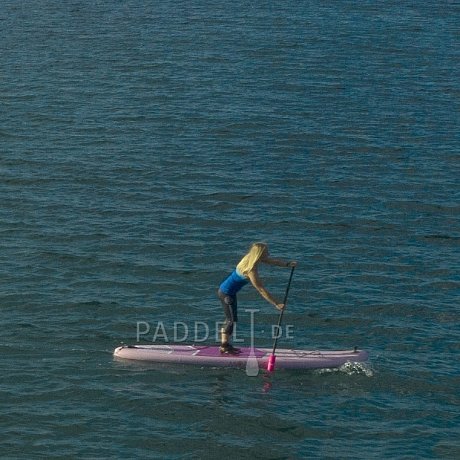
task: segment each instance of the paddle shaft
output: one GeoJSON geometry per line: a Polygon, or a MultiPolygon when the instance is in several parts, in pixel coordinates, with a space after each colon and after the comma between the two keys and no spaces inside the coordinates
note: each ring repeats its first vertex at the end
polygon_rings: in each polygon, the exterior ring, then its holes
{"type": "Polygon", "coordinates": [[[275,338],[272,352],[272,356],[276,355],[275,354],[278,338],[280,334],[279,333],[284,311],[286,309],[286,305],[290,287],[295,267],[296,266],[292,266],[289,279],[286,290],[283,302],[284,306],[280,313],[277,326],[277,333],[275,338]]]}

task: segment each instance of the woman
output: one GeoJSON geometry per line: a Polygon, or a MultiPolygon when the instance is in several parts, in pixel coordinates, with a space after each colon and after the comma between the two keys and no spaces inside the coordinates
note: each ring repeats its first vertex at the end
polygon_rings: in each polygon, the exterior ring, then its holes
{"type": "Polygon", "coordinates": [[[283,267],[289,267],[296,266],[296,261],[287,262],[271,258],[269,256],[268,246],[263,243],[254,243],[247,254],[241,260],[234,271],[221,284],[218,291],[218,295],[223,305],[225,316],[225,321],[221,333],[221,344],[220,349],[221,353],[238,354],[240,350],[233,347],[230,343],[230,338],[232,334],[235,322],[237,322],[237,301],[236,294],[242,287],[250,282],[261,295],[266,300],[280,310],[284,309],[284,304],[277,301],[264,287],[259,277],[258,270],[259,263],[263,263],[283,267]]]}

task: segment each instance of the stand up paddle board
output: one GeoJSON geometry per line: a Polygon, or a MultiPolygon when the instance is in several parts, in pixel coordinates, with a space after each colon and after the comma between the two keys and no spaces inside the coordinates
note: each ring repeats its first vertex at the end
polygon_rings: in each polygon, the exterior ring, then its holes
{"type": "MultiPolygon", "coordinates": [[[[222,354],[217,346],[173,345],[132,345],[128,346],[120,346],[114,350],[114,356],[123,359],[164,363],[192,364],[201,366],[224,367],[245,367],[249,358],[257,360],[260,369],[266,369],[272,350],[267,348],[256,348],[242,347],[239,355],[222,354]]],[[[337,368],[348,362],[362,362],[367,360],[368,352],[354,348],[354,350],[332,351],[283,349],[276,349],[276,367],[287,369],[304,369],[337,368]]]]}

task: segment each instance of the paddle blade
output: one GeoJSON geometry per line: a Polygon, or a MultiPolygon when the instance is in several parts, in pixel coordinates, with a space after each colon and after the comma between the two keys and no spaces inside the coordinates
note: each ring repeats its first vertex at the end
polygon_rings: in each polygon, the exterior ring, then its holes
{"type": "Polygon", "coordinates": [[[267,369],[269,372],[273,372],[275,367],[276,356],[273,354],[271,354],[269,358],[268,365],[267,364],[267,369]]]}

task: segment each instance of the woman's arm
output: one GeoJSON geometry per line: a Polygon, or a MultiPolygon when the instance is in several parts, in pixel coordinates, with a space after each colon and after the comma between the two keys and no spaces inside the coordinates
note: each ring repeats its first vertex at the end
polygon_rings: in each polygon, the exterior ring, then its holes
{"type": "Polygon", "coordinates": [[[262,281],[260,279],[256,270],[252,270],[252,271],[248,273],[248,277],[252,284],[265,300],[272,304],[279,309],[283,309],[284,305],[277,302],[276,300],[263,285],[262,281]]]}
{"type": "Polygon", "coordinates": [[[292,261],[287,262],[279,259],[268,258],[268,257],[260,261],[262,262],[271,265],[283,267],[289,267],[296,266],[298,262],[292,261]]]}

